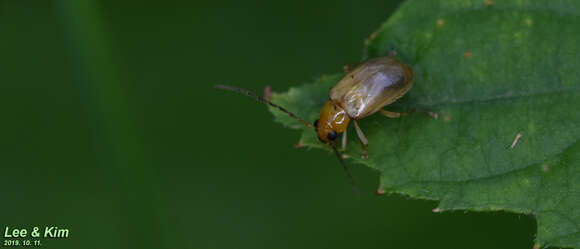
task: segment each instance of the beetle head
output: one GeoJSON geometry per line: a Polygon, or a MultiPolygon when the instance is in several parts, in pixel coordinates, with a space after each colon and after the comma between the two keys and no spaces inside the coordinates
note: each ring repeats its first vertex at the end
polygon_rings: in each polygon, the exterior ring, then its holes
{"type": "Polygon", "coordinates": [[[330,100],[326,102],[326,103],[321,110],[320,114],[320,118],[314,122],[314,124],[319,140],[324,143],[329,143],[334,141],[338,138],[338,133],[345,131],[348,126],[350,119],[345,110],[335,104],[330,100]]]}

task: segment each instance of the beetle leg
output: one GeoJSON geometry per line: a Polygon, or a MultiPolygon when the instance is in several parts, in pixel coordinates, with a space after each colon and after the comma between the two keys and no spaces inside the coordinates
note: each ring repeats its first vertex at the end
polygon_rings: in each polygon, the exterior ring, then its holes
{"type": "Polygon", "coordinates": [[[343,131],[342,142],[342,152],[345,152],[347,143],[347,130],[345,129],[344,133],[343,131]]]}
{"type": "Polygon", "coordinates": [[[409,113],[404,113],[392,112],[384,110],[380,109],[382,110],[379,110],[380,113],[387,117],[392,118],[399,118],[401,116],[407,116],[408,114],[409,113]]]}
{"type": "Polygon", "coordinates": [[[367,139],[358,125],[357,121],[355,119],[354,121],[355,129],[360,140],[362,146],[361,157],[363,159],[367,159],[368,155],[367,156],[366,148],[368,145],[368,141],[367,139]]]}

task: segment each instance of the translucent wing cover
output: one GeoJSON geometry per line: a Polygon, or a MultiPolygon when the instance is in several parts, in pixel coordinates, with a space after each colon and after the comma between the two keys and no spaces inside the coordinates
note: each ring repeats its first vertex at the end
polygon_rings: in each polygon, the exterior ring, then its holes
{"type": "Polygon", "coordinates": [[[368,116],[376,112],[386,105],[390,104],[403,95],[412,86],[412,69],[406,66],[395,59],[390,57],[379,57],[367,61],[357,67],[350,72],[331,89],[329,95],[330,99],[345,110],[351,118],[358,119],[368,116]]]}

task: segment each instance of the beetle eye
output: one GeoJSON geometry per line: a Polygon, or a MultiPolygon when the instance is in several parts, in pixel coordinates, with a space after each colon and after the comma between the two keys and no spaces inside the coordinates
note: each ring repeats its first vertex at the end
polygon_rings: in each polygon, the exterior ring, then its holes
{"type": "Polygon", "coordinates": [[[337,133],[333,130],[332,130],[328,133],[327,138],[332,141],[336,139],[337,137],[337,133]]]}
{"type": "Polygon", "coordinates": [[[315,120],[313,124],[315,128],[316,127],[317,129],[318,120],[319,119],[315,120]]]}

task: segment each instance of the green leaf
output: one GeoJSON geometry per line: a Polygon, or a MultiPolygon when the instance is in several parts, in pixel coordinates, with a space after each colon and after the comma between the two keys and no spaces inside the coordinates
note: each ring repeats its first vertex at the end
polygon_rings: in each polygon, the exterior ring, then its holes
{"type": "MultiPolygon", "coordinates": [[[[414,69],[414,86],[405,96],[385,109],[392,111],[424,110],[437,112],[440,116],[436,121],[421,111],[395,120],[377,114],[363,119],[359,124],[369,140],[369,160],[360,160],[360,145],[353,128],[349,128],[347,154],[355,161],[380,171],[380,190],[425,199],[440,200],[438,210],[504,211],[534,215],[537,220],[537,246],[580,247],[580,49],[580,1],[457,0],[435,1],[410,0],[404,3],[396,13],[366,41],[365,58],[388,55],[391,50],[396,50],[399,59],[414,69]],[[515,146],[511,147],[517,134],[521,135],[515,146]]],[[[272,95],[272,100],[310,121],[315,120],[323,103],[328,100],[328,90],[340,79],[342,73],[323,77],[310,84],[291,89],[285,93],[272,95]]],[[[276,110],[271,109],[276,120],[289,127],[305,129],[300,142],[307,146],[328,149],[318,141],[312,130],[301,127],[299,123],[276,110]]]]}

